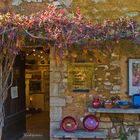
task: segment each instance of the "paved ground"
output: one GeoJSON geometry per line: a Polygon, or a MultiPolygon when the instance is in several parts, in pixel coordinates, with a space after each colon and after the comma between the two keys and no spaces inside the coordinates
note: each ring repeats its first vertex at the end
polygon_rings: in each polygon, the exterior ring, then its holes
{"type": "Polygon", "coordinates": [[[24,137],[19,140],[49,140],[49,138],[45,137],[24,137]]]}
{"type": "Polygon", "coordinates": [[[25,133],[23,138],[19,139],[22,140],[49,140],[49,116],[48,118],[49,114],[47,112],[43,112],[41,113],[30,115],[28,115],[27,120],[27,125],[26,123],[27,129],[27,133],[25,133]]]}
{"type": "Polygon", "coordinates": [[[24,137],[19,140],[49,140],[49,138],[45,137],[24,137]]]}

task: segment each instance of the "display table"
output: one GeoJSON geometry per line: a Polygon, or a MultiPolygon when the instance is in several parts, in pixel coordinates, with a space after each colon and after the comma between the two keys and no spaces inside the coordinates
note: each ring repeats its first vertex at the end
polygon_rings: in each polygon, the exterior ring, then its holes
{"type": "Polygon", "coordinates": [[[102,113],[117,113],[130,114],[140,114],[140,107],[139,109],[131,108],[127,109],[115,108],[110,109],[102,108],[94,109],[96,108],[89,107],[88,110],[88,112],[93,113],[97,113],[95,112],[102,113]]]}
{"type": "Polygon", "coordinates": [[[89,132],[85,130],[78,130],[74,132],[66,132],[62,130],[57,130],[53,131],[53,137],[55,138],[64,139],[62,140],[69,138],[73,139],[84,138],[103,138],[101,139],[107,138],[107,133],[103,130],[98,130],[93,132],[89,132]]]}

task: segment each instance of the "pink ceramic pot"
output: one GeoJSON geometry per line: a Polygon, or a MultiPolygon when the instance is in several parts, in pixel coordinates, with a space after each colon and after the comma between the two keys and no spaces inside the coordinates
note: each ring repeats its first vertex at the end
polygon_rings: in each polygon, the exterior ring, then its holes
{"type": "Polygon", "coordinates": [[[94,98],[92,102],[92,104],[93,108],[97,108],[101,107],[101,103],[99,99],[100,98],[94,98]]]}

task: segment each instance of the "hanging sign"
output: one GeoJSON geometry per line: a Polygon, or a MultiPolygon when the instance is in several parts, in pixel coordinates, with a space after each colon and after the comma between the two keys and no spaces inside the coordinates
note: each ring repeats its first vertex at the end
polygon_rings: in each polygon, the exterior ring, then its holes
{"type": "Polygon", "coordinates": [[[16,85],[15,87],[11,87],[11,98],[13,99],[18,98],[18,87],[16,85]]]}
{"type": "Polygon", "coordinates": [[[93,73],[93,63],[72,63],[68,65],[68,85],[69,89],[73,91],[74,92],[87,92],[91,89],[92,85],[93,73]]]}

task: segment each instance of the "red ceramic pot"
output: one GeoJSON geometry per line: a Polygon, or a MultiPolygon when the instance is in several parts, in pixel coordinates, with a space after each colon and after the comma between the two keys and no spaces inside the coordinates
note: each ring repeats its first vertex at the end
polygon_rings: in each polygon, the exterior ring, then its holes
{"type": "Polygon", "coordinates": [[[101,103],[99,99],[100,98],[94,98],[92,102],[92,104],[93,108],[97,108],[101,107],[101,103]]]}
{"type": "Polygon", "coordinates": [[[63,118],[60,124],[60,128],[64,130],[66,132],[73,132],[77,130],[78,124],[74,117],[70,116],[67,116],[63,118]]]}

